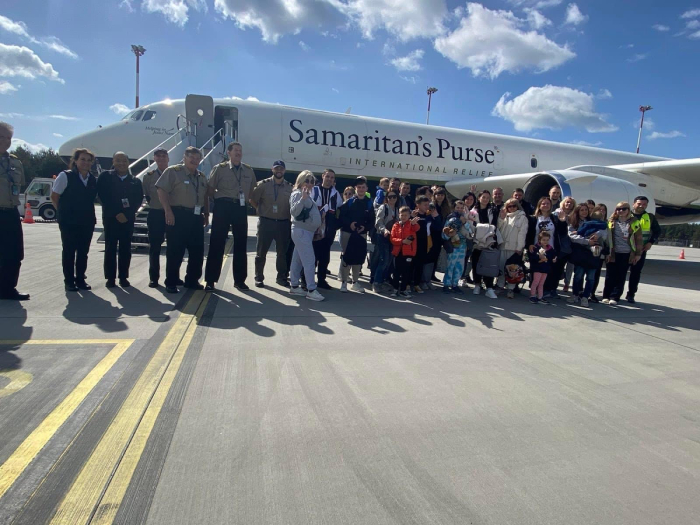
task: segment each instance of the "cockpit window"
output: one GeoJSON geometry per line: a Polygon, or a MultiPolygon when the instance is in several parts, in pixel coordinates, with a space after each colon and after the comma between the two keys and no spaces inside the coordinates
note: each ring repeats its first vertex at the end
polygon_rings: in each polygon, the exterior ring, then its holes
{"type": "Polygon", "coordinates": [[[156,115],[156,112],[151,110],[147,110],[144,115],[142,121],[146,121],[154,119],[156,115]]]}
{"type": "Polygon", "coordinates": [[[139,121],[143,115],[144,112],[141,110],[139,110],[132,114],[130,120],[135,121],[139,121]]]}

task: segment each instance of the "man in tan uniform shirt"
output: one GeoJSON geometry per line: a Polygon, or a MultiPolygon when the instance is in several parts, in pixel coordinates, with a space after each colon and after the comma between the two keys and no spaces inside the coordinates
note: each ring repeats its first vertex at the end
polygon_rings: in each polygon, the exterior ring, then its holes
{"type": "Polygon", "coordinates": [[[258,223],[257,242],[255,262],[255,287],[264,287],[264,269],[267,253],[274,239],[277,253],[276,263],[277,275],[276,282],[282,286],[288,287],[287,275],[289,270],[287,262],[287,252],[291,238],[291,231],[290,198],[293,188],[292,184],[285,180],[284,176],[286,167],[283,161],[278,160],[273,163],[272,171],[273,176],[259,182],[254,191],[250,200],[251,205],[256,208],[259,218],[258,223]]]}
{"type": "Polygon", "coordinates": [[[245,282],[247,275],[247,204],[255,188],[256,180],[255,173],[251,167],[241,163],[242,155],[242,147],[240,143],[234,142],[229,144],[227,149],[229,161],[218,164],[212,171],[208,184],[207,196],[215,199],[209,248],[205,272],[206,290],[213,290],[220,277],[226,241],[230,228],[233,233],[233,268],[234,286],[240,290],[249,290],[245,282]]]}
{"type": "Polygon", "coordinates": [[[149,287],[153,288],[157,287],[160,276],[160,256],[162,245],[165,239],[165,232],[166,228],[165,219],[165,214],[157,193],[156,183],[167,168],[169,163],[169,157],[167,149],[163,148],[159,148],[154,151],[154,160],[157,166],[156,169],[147,172],[143,179],[143,187],[144,195],[149,205],[149,211],[147,219],[149,246],[149,287]]]}
{"type": "Polygon", "coordinates": [[[166,277],[165,282],[167,293],[178,293],[177,285],[180,267],[186,250],[189,254],[184,286],[196,290],[204,287],[198,282],[202,274],[204,243],[204,228],[208,223],[209,210],[206,195],[206,179],[202,172],[197,169],[202,157],[200,150],[189,146],[185,151],[183,163],[167,168],[156,184],[159,199],[165,212],[167,242],[166,257],[166,277]]]}
{"type": "Polygon", "coordinates": [[[0,121],[0,299],[13,300],[26,300],[30,298],[29,294],[18,292],[16,288],[19,276],[21,263],[24,257],[23,234],[19,211],[17,207],[20,203],[19,196],[24,180],[23,166],[19,159],[8,152],[13,134],[14,128],[6,123],[0,121]]]}

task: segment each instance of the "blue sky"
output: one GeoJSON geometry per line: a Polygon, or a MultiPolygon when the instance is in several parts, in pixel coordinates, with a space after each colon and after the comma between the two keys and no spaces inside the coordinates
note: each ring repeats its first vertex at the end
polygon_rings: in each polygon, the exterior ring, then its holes
{"type": "Polygon", "coordinates": [[[129,45],[138,43],[148,49],[141,63],[141,104],[193,93],[247,98],[343,113],[350,106],[354,114],[425,123],[426,87],[432,84],[440,89],[433,98],[431,124],[567,142],[579,141],[613,149],[634,150],[641,103],[655,107],[647,116],[642,152],[678,158],[697,157],[697,87],[700,82],[700,2],[611,1],[507,0],[473,3],[433,0],[113,0],[98,2],[82,0],[5,1],[0,20],[0,118],[15,125],[15,138],[33,145],[57,146],[73,135],[119,119],[119,105],[134,107],[134,58],[129,45]]]}

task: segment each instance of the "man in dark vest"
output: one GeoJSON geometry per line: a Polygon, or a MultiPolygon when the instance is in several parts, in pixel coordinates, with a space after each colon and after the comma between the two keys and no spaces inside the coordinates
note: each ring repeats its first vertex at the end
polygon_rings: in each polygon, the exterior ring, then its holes
{"type": "Polygon", "coordinates": [[[632,212],[635,218],[639,221],[641,226],[644,245],[640,260],[635,264],[630,266],[629,288],[625,299],[630,303],[634,305],[637,291],[648,250],[655,244],[656,244],[661,233],[660,225],[654,215],[645,211],[648,205],[648,198],[644,196],[639,196],[633,201],[632,212]]]}
{"type": "Polygon", "coordinates": [[[13,134],[14,128],[6,123],[0,121],[0,299],[11,300],[29,300],[29,294],[18,292],[16,288],[19,276],[21,263],[24,255],[23,234],[20,216],[17,206],[19,205],[19,194],[24,183],[24,174],[22,164],[18,158],[8,152],[13,134]]]}
{"type": "Polygon", "coordinates": [[[89,171],[95,157],[88,149],[76,149],[73,154],[67,171],[61,172],[55,180],[52,189],[51,199],[58,212],[58,220],[62,243],[62,264],[66,291],[91,290],[90,286],[86,281],[86,273],[89,249],[96,221],[94,204],[97,193],[97,181],[89,171]]]}
{"type": "Polygon", "coordinates": [[[104,266],[104,274],[107,288],[112,288],[116,286],[117,271],[118,266],[119,286],[128,288],[131,284],[128,280],[131,257],[131,246],[136,212],[143,202],[143,191],[141,181],[130,174],[128,156],[122,152],[116,152],[113,157],[113,169],[102,173],[98,178],[97,187],[98,195],[102,204],[102,214],[105,237],[104,266]]]}

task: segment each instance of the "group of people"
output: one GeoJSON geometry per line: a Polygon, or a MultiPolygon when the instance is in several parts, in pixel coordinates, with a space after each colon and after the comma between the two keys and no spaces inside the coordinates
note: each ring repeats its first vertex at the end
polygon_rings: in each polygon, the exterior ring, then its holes
{"type": "MultiPolygon", "coordinates": [[[[413,195],[410,184],[395,177],[381,179],[375,195],[369,195],[366,178],[358,176],[353,185],[338,192],[333,169],[325,169],[318,182],[309,170],[301,171],[293,185],[285,179],[285,162],[274,161],[270,177],[258,182],[251,167],[242,163],[243,146],[235,141],[227,147],[229,160],[214,167],[208,180],[198,168],[203,156],[197,148],[187,147],[182,163],[171,166],[167,150],[155,149],[153,159],[157,168],[146,173],[142,181],[130,174],[128,156],[120,151],[113,156],[113,168],[96,177],[89,172],[95,156],[87,149],[75,149],[68,169],[55,178],[51,198],[58,212],[65,289],[69,292],[91,289],[86,280],[88,253],[96,221],[95,198],[100,197],[105,242],[104,273],[107,287],[129,287],[131,244],[136,214],[145,199],[148,203],[149,287],[158,287],[161,275],[160,261],[162,244],[167,239],[164,285],[168,293],[179,293],[178,286],[213,291],[220,278],[229,231],[232,235],[234,288],[247,291],[247,253],[248,203],[256,209],[258,217],[254,286],[265,287],[265,261],[273,240],[276,245],[276,284],[289,288],[290,293],[320,302],[325,297],[318,291],[333,289],[328,280],[331,251],[337,236],[342,253],[338,276],[341,292],[365,292],[360,279],[363,264],[369,259],[369,282],[373,292],[405,297],[435,289],[434,283],[441,283],[444,294],[461,294],[472,283],[474,292],[495,300],[504,290],[511,299],[529,281],[530,301],[537,303],[558,297],[557,288],[563,278],[566,291],[573,276],[572,303],[599,302],[595,295],[603,264],[607,266],[602,302],[615,305],[623,295],[627,272],[631,269],[627,300],[633,303],[647,252],[661,232],[655,217],[646,212],[647,198],[640,195],[631,205],[621,201],[610,215],[605,206],[591,201],[576,203],[570,196],[562,200],[558,185],[532,207],[518,188],[507,201],[501,188],[476,192],[476,187],[461,199],[450,200],[444,187],[419,187],[413,195]],[[204,266],[204,232],[209,223],[211,201],[213,208],[209,249],[204,266]],[[184,279],[179,278],[185,251],[189,253],[184,279]]],[[[17,206],[24,179],[21,162],[8,152],[13,130],[8,124],[0,123],[0,180],[0,242],[3,248],[0,260],[0,299],[29,300],[29,296],[16,290],[23,253],[22,234],[17,206]]]]}

